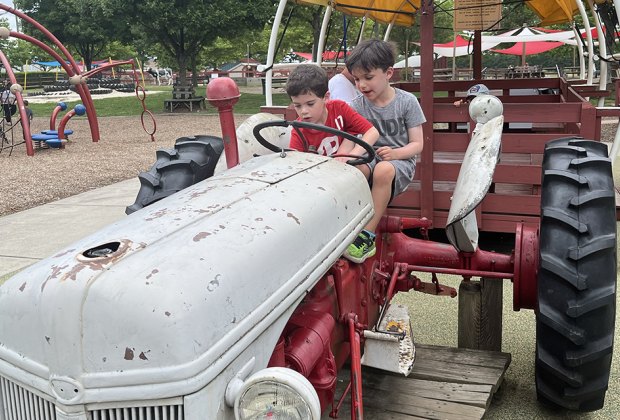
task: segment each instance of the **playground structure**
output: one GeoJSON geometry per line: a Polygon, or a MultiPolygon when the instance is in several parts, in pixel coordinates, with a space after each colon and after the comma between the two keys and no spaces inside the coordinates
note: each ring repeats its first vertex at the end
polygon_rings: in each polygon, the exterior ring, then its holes
{"type": "Polygon", "coordinates": [[[81,104],[77,104],[74,109],[66,113],[61,120],[57,130],[55,122],[59,111],[64,111],[68,108],[64,102],[60,102],[54,109],[50,118],[50,129],[41,131],[39,134],[32,134],[32,140],[41,148],[43,143],[52,148],[64,148],[64,145],[67,141],[68,135],[73,134],[73,130],[66,129],[66,125],[69,120],[76,115],[81,116],[86,114],[86,108],[81,104]]]}
{"type": "MultiPolygon", "coordinates": [[[[20,11],[1,3],[0,9],[12,14],[35,27],[61,52],[64,58],[56,51],[44,43],[31,36],[11,30],[5,27],[0,28],[0,39],[7,39],[13,37],[26,41],[40,48],[57,60],[68,75],[70,83],[75,87],[75,91],[78,93],[85,108],[89,124],[92,141],[97,143],[100,139],[100,134],[96,112],[90,91],[87,84],[87,78],[112,67],[123,65],[132,65],[136,96],[142,104],[141,122],[144,129],[153,142],[156,129],[156,124],[153,114],[146,109],[145,100],[146,91],[140,83],[135,66],[134,60],[119,61],[106,64],[86,72],[81,71],[75,60],[66,48],[55,36],[36,20],[20,11]],[[147,114],[152,122],[152,130],[147,130],[145,118],[147,114]]],[[[27,156],[34,156],[33,141],[21,93],[22,87],[18,84],[14,73],[5,55],[0,50],[0,59],[14,88],[12,88],[16,97],[21,120],[27,156]]]]}

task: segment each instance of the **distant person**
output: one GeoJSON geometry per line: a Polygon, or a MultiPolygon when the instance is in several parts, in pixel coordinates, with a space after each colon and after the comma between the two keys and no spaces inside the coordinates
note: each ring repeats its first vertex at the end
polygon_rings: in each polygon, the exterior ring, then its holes
{"type": "MultiPolygon", "coordinates": [[[[312,64],[301,64],[290,73],[286,85],[286,91],[291,99],[299,121],[322,125],[355,135],[361,135],[363,141],[371,145],[375,143],[379,136],[377,129],[370,122],[355,111],[346,103],[341,100],[330,100],[330,94],[328,90],[328,78],[324,69],[312,64]]],[[[357,155],[361,156],[366,152],[363,148],[349,140],[330,133],[303,128],[291,132],[290,147],[295,150],[315,153],[326,156],[337,154],[357,155]]],[[[350,157],[341,157],[337,160],[345,162],[351,159],[350,157]]]]}
{"type": "Polygon", "coordinates": [[[29,101],[27,100],[23,100],[23,102],[26,114],[29,122],[32,122],[33,118],[33,112],[29,107],[29,101]]]}
{"type": "Polygon", "coordinates": [[[10,81],[5,81],[4,87],[0,95],[0,103],[2,104],[4,117],[7,123],[11,123],[12,119],[12,115],[16,112],[17,108],[15,104],[16,100],[16,96],[10,91],[11,83],[10,81]]]}
{"type": "Polygon", "coordinates": [[[329,81],[329,91],[331,99],[339,99],[349,103],[355,98],[361,94],[355,85],[355,80],[346,67],[341,72],[333,76],[329,81]]]}

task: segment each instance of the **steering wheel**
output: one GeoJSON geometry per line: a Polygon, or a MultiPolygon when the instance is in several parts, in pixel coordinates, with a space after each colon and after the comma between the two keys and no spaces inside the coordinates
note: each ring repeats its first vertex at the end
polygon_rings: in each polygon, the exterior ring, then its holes
{"type": "Polygon", "coordinates": [[[333,155],[336,156],[343,156],[357,158],[346,162],[351,165],[356,165],[367,164],[373,161],[376,155],[373,147],[361,139],[353,135],[333,128],[321,125],[299,121],[287,121],[275,120],[257,124],[253,130],[253,134],[259,143],[266,148],[274,152],[293,151],[290,149],[283,149],[267,141],[260,133],[261,130],[268,127],[286,127],[290,126],[296,129],[301,128],[316,130],[332,134],[345,138],[362,147],[367,152],[367,156],[341,155],[333,155]]]}

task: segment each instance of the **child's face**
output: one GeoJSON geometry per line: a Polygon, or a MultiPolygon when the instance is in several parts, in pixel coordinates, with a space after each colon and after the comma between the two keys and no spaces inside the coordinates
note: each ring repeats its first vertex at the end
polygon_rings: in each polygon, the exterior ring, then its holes
{"type": "Polygon", "coordinates": [[[291,97],[294,108],[302,121],[311,123],[324,125],[327,118],[327,112],[326,103],[329,98],[329,92],[322,99],[315,94],[310,92],[291,97]]]}
{"type": "Polygon", "coordinates": [[[356,86],[361,93],[371,101],[373,101],[381,97],[389,87],[389,81],[393,74],[393,70],[391,67],[384,71],[380,68],[376,68],[371,71],[368,71],[362,68],[354,68],[351,72],[355,81],[356,86]]]}

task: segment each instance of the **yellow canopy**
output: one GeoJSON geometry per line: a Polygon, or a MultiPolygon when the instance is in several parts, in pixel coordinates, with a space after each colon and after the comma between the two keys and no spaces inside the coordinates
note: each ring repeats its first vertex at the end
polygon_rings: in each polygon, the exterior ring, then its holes
{"type": "Polygon", "coordinates": [[[578,13],[578,7],[574,0],[530,0],[525,3],[542,19],[540,23],[541,26],[570,22],[573,20],[573,16],[578,13]]]}
{"type": "MultiPolygon", "coordinates": [[[[366,15],[374,21],[387,24],[392,23],[403,26],[412,26],[415,20],[415,13],[420,8],[421,0],[296,0],[296,3],[326,6],[330,5],[337,10],[349,15],[360,17],[366,15]]],[[[574,15],[578,13],[578,8],[574,0],[530,0],[525,3],[540,16],[542,26],[572,21],[574,15]]]]}
{"type": "Polygon", "coordinates": [[[392,23],[402,26],[412,26],[415,20],[416,9],[420,8],[420,0],[319,0],[297,0],[296,2],[300,4],[309,4],[325,6],[330,5],[337,10],[349,15],[361,17],[365,15],[375,21],[386,24],[392,23]]]}

